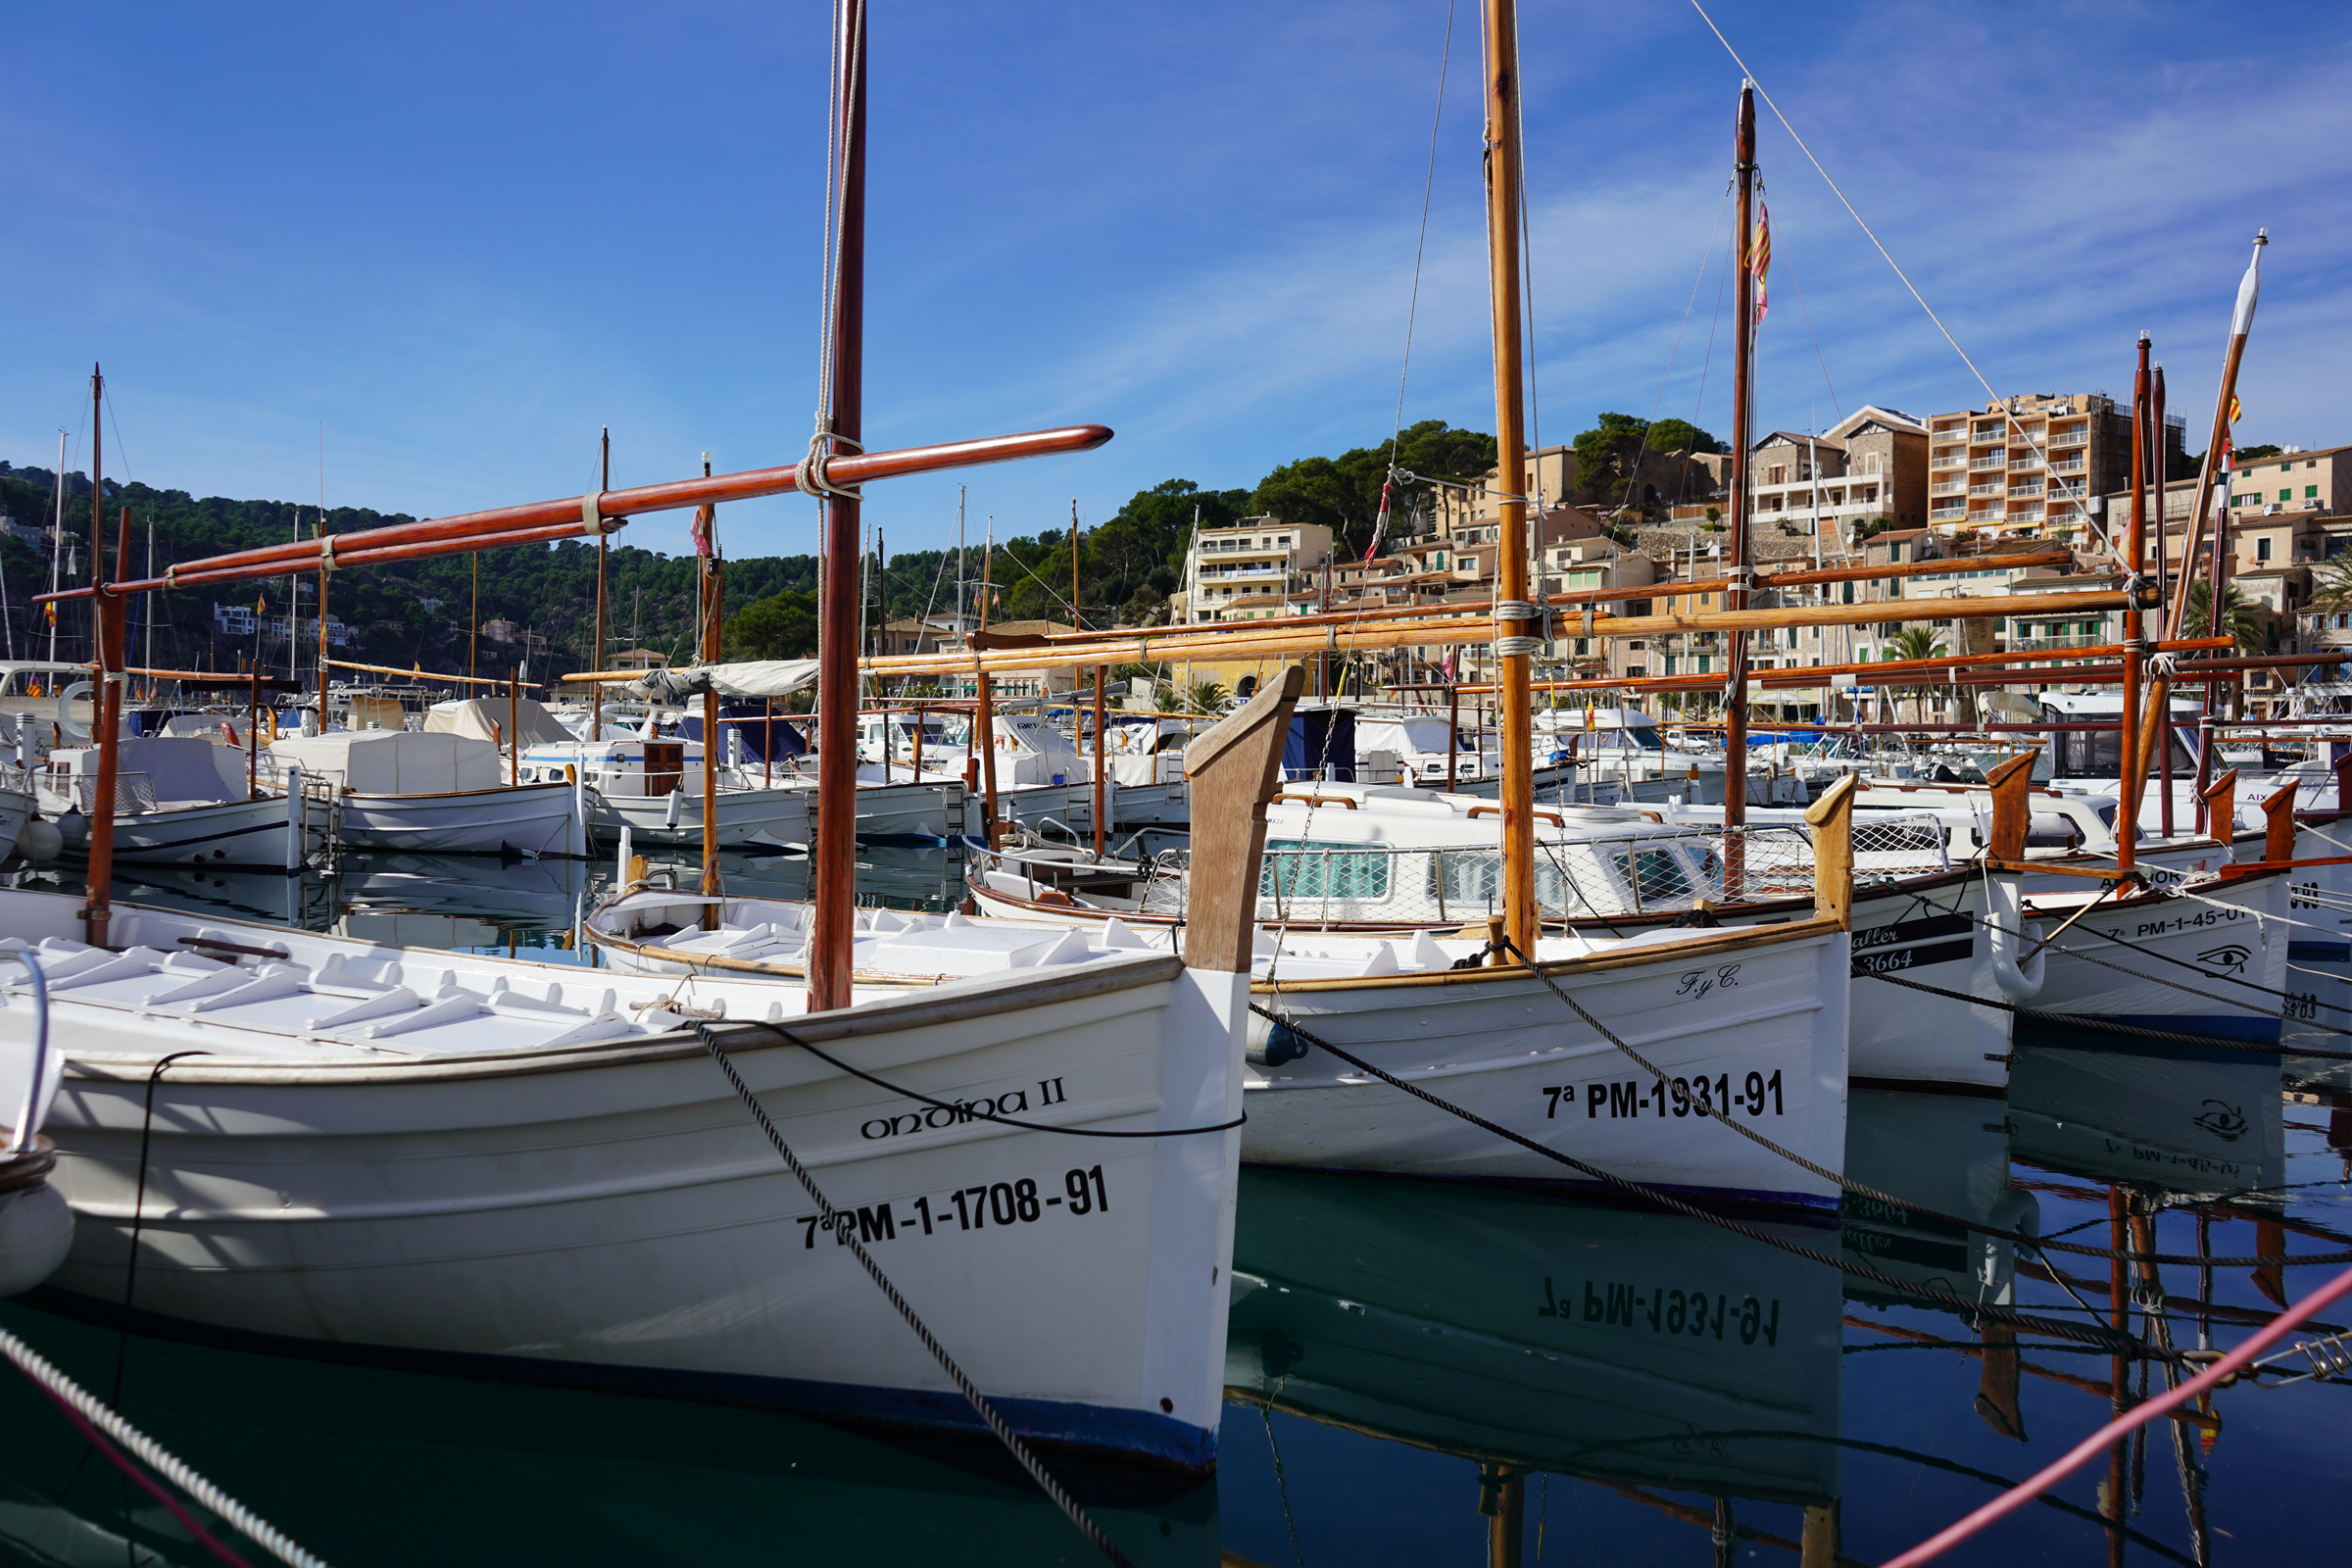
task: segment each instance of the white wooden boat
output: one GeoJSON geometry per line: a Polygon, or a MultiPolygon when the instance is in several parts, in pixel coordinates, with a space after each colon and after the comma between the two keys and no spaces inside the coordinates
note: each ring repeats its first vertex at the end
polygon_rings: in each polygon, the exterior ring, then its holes
{"type": "Polygon", "coordinates": [[[512,854],[584,857],[588,852],[580,790],[563,780],[509,784],[507,760],[496,743],[456,733],[363,729],[310,737],[282,735],[268,748],[274,761],[331,781],[337,791],[339,840],[348,847],[422,855],[512,854]]]}
{"type": "MultiPolygon", "coordinates": [[[[588,821],[596,832],[611,839],[626,827],[634,843],[700,848],[705,830],[701,743],[618,736],[599,741],[558,741],[526,747],[519,770],[523,786],[566,788],[575,780],[584,786],[588,821]]],[[[738,769],[722,769],[716,818],[720,848],[772,850],[808,843],[813,791],[795,774],[770,786],[757,783],[738,769]]]]}
{"type": "MultiPolygon", "coordinates": [[[[123,862],[172,862],[186,865],[294,869],[325,852],[333,841],[336,813],[333,792],[294,767],[263,775],[263,793],[248,793],[247,757],[200,737],[122,738],[115,793],[114,857],[123,862]]],[[[72,814],[86,819],[97,808],[95,747],[52,753],[50,769],[32,775],[43,810],[68,820],[66,844],[69,855],[82,848],[72,814]]]]}
{"type": "MultiPolygon", "coordinates": [[[[36,815],[34,798],[29,788],[0,782],[0,859],[14,853],[19,836],[25,823],[36,815]]],[[[16,778],[23,782],[22,774],[10,774],[16,778]]]]}
{"type": "MultiPolygon", "coordinates": [[[[1094,1140],[973,1117],[975,1105],[1058,1128],[1212,1129],[1237,1117],[1245,976],[1213,965],[1205,930],[1191,967],[1168,954],[1131,953],[883,996],[809,1016],[798,986],[628,976],[414,950],[117,905],[106,951],[76,941],[74,898],[0,891],[0,932],[45,969],[70,1071],[50,1124],[61,1154],[56,1182],[81,1220],[55,1295],[91,1312],[122,1304],[134,1222],[140,1321],[304,1353],[387,1358],[506,1376],[789,1405],[843,1416],[970,1428],[977,1419],[918,1341],[881,1305],[843,1239],[851,1229],[1013,1424],[1032,1437],[1194,1469],[1211,1461],[1218,1418],[1238,1133],[1094,1140]],[[865,1083],[752,1022],[716,1024],[729,1058],[844,1218],[829,1234],[687,1026],[697,1019],[772,1020],[894,1087],[865,1083]],[[134,1213],[141,1141],[149,1143],[144,1214],[134,1213]]],[[[1234,718],[1209,781],[1243,821],[1272,774],[1280,693],[1234,718]]],[[[23,983],[0,989],[0,1051],[24,1051],[32,1011],[23,983]]],[[[1237,833],[1230,874],[1249,876],[1256,845],[1237,833]]]]}
{"type": "Polygon", "coordinates": [[[2042,921],[2049,945],[2043,951],[2045,981],[2034,1006],[2055,1012],[2107,1019],[2155,1030],[2263,1042],[2279,1040],[2285,1008],[2294,1005],[2287,967],[2289,881],[2283,872],[2258,871],[2244,876],[2193,878],[2175,886],[2114,897],[2094,883],[2060,894],[2029,893],[2023,906],[2026,919],[2042,921]]]}

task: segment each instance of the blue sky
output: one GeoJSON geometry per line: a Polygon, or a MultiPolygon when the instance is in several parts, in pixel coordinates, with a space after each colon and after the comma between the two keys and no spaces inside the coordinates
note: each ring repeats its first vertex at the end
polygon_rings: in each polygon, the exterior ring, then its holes
{"type": "MultiPolygon", "coordinates": [[[[16,7],[0,117],[1,458],[48,466],[61,424],[80,434],[87,366],[105,361],[122,434],[107,470],[211,494],[312,500],[326,501],[430,514],[577,492],[592,479],[597,427],[613,426],[616,485],[789,460],[805,445],[814,381],[825,6],[676,0],[667,5],[16,7]]],[[[1107,516],[1132,492],[1172,476],[1247,486],[1276,463],[1378,440],[1394,416],[1446,0],[1151,5],[874,2],[867,436],[879,447],[1098,419],[1120,435],[1094,455],[969,473],[971,525],[1016,534],[1107,516]]],[[[2150,329],[2200,446],[2230,299],[2254,227],[2271,226],[2264,304],[2242,381],[2242,441],[2352,442],[2352,389],[2337,369],[2352,319],[2352,96],[2343,93],[2352,10],[2319,5],[2130,3],[1972,6],[1716,0],[1715,17],[1999,391],[2128,390],[2133,333],[2150,329]]],[[[1604,408],[1728,426],[1728,331],[1707,346],[1729,219],[1684,329],[1726,180],[1738,72],[1686,3],[1527,3],[1522,21],[1541,431],[1564,440],[1604,408]]],[[[1760,352],[1758,427],[1823,425],[1867,400],[1928,415],[1979,400],[1968,373],[1766,111],[1760,148],[1779,258],[1760,352]]],[[[1479,174],[1478,9],[1459,0],[1405,416],[1493,427],[1479,174]]],[[[953,536],[955,478],[877,485],[868,510],[895,552],[953,536]]],[[[721,532],[733,555],[809,549],[813,507],[781,500],[730,509],[721,532]]],[[[682,549],[684,518],[644,518],[628,538],[682,549]]]]}

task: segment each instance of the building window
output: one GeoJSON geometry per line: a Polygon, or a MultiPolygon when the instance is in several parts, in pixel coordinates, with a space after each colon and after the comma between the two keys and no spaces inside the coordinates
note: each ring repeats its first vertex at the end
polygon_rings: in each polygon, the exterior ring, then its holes
{"type": "Polygon", "coordinates": [[[2319,495],[2319,487],[2315,484],[2305,486],[2304,495],[2306,499],[2316,499],[2319,495]]]}
{"type": "Polygon", "coordinates": [[[2267,536],[2256,541],[2256,561],[2261,562],[2269,562],[2272,558],[2272,540],[2267,536]]]}
{"type": "Polygon", "coordinates": [[[2278,501],[2283,503],[2292,499],[2292,487],[2281,487],[2278,492],[2278,501]]]}

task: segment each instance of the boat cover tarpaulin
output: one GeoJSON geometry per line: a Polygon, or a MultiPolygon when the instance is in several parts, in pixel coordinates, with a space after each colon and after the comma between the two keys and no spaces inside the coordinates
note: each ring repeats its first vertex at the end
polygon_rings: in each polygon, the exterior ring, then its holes
{"type": "Polygon", "coordinates": [[[298,764],[307,771],[339,773],[348,792],[368,795],[424,795],[498,788],[504,783],[500,747],[485,739],[456,733],[383,730],[333,733],[316,737],[282,736],[269,748],[274,760],[298,764]]]}
{"type": "Polygon", "coordinates": [[[577,738],[537,702],[523,697],[511,700],[492,698],[437,704],[427,713],[424,728],[425,733],[449,733],[512,745],[517,738],[506,733],[512,710],[514,727],[520,730],[519,745],[572,742],[577,738]]]}
{"type": "Polygon", "coordinates": [[[679,702],[713,690],[724,699],[770,699],[786,697],[813,683],[819,666],[815,660],[738,662],[649,670],[642,679],[621,686],[623,695],[660,702],[679,702]]]}

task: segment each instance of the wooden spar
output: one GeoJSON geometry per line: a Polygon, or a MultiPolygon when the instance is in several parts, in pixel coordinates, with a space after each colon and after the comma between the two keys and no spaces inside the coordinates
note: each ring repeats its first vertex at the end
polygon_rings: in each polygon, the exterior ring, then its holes
{"type": "MultiPolygon", "coordinates": [[[[1728,499],[1731,512],[1730,575],[1735,579],[1724,600],[1727,611],[1744,611],[1749,603],[1747,585],[1752,550],[1750,510],[1749,430],[1752,415],[1755,265],[1758,249],[1754,232],[1755,136],[1752,81],[1742,80],[1736,130],[1737,210],[1735,243],[1739,263],[1736,296],[1732,437],[1733,451],[1728,499]]],[[[1727,828],[1745,824],[1747,640],[1743,629],[1729,631],[1724,820],[1727,828]]],[[[1727,898],[1740,899],[1737,875],[1727,881],[1727,898]]],[[[1734,835],[1726,848],[1741,842],[1734,835]]]]}
{"type": "MultiPolygon", "coordinates": [[[[2261,252],[2268,242],[2267,228],[2258,230],[2247,270],[2241,277],[2209,440],[2194,495],[2180,564],[2180,591],[2173,598],[2166,620],[2166,636],[2178,637],[2183,628],[2188,599],[2187,588],[2194,574],[2223,447],[2229,435],[2234,388],[2259,297],[2261,252]]],[[[2141,748],[2162,760],[2164,786],[2161,792],[2165,833],[2171,834],[2170,745],[2157,749],[2170,716],[2170,681],[2160,674],[2149,683],[2148,709],[2142,718],[2141,748]]]]}
{"type": "MultiPolygon", "coordinates": [[[[509,683],[497,679],[425,672],[418,668],[404,669],[394,666],[383,666],[353,662],[328,660],[322,662],[329,667],[357,671],[408,676],[418,682],[450,683],[501,686],[509,683]]],[[[642,678],[644,671],[620,672],[618,678],[642,678]]],[[[526,689],[540,689],[542,682],[521,682],[526,689]]]]}
{"type": "MultiPolygon", "coordinates": [[[[796,492],[797,468],[789,466],[533,503],[331,536],[334,566],[433,558],[469,551],[593,535],[620,526],[629,516],[796,492]]],[[[1103,425],[1081,425],[832,459],[825,469],[830,483],[842,486],[965,466],[1093,450],[1111,439],[1113,431],[1103,425]]],[[[134,593],[254,579],[309,568],[320,559],[320,540],[231,553],[168,567],[163,575],[112,584],[113,591],[134,593]]],[[[93,590],[81,587],[36,596],[34,602],[87,598],[93,590]]]]}
{"type": "Polygon", "coordinates": [[[1503,913],[1508,936],[1522,954],[1533,954],[1538,936],[1534,858],[1532,701],[1529,689],[1531,643],[1502,641],[1534,638],[1541,623],[1520,615],[1504,618],[1501,607],[1524,604],[1529,596],[1523,386],[1520,226],[1523,213],[1520,57],[1515,0],[1486,0],[1486,209],[1489,253],[1498,472],[1495,652],[1501,705],[1499,803],[1502,808],[1503,913]]]}
{"type": "MultiPolygon", "coordinates": [[[[857,802],[860,501],[835,479],[824,496],[823,579],[819,633],[817,817],[813,834],[813,910],[808,961],[808,1011],[818,1012],[851,1006],[855,906],[857,802]]],[[[839,158],[835,246],[830,262],[831,339],[826,345],[829,396],[819,412],[818,441],[826,452],[858,449],[862,435],[862,327],[866,150],[866,41],[863,6],[835,5],[834,98],[829,107],[839,158]]]]}
{"type": "MultiPolygon", "coordinates": [[[[2167,557],[2163,432],[2167,403],[2166,377],[2160,361],[2152,368],[2151,439],[2154,450],[2154,466],[2150,477],[2157,524],[2154,543],[2156,598],[2161,606],[2169,580],[2167,557]]],[[[2171,839],[2174,829],[2174,805],[2171,788],[2171,750],[2168,744],[2159,752],[2162,781],[2159,809],[2160,835],[2171,839]]],[[[2136,745],[2143,779],[2149,770],[2148,744],[2151,738],[2164,733],[2163,726],[2147,724],[2147,690],[2142,686],[2142,729],[2136,745]]],[[[2165,625],[2160,610],[2156,617],[2160,633],[2165,625]]],[[[2147,616],[2142,615],[2143,633],[2147,616]]],[[[2169,704],[2169,691],[2163,699],[2169,704]]]]}
{"type": "MultiPolygon", "coordinates": [[[[2237,769],[2231,768],[2199,789],[2200,802],[2205,823],[2212,826],[2203,829],[2222,843],[2225,860],[2234,858],[2232,844],[2234,833],[2234,788],[2237,778],[2237,769]]],[[[2130,869],[2130,863],[2118,856],[2119,869],[2130,869]]]]}
{"type": "MultiPolygon", "coordinates": [[[[1954,668],[1938,663],[1933,670],[1917,672],[1909,684],[1954,687],[1998,687],[2024,682],[2116,685],[2123,679],[2123,662],[2116,661],[2102,663],[2053,665],[2022,670],[1998,668],[1954,668]],[[1916,678],[1927,673],[1939,677],[1932,681],[1916,678]]],[[[1696,693],[1720,690],[1720,680],[1712,675],[1682,675],[1602,679],[1580,683],[1552,683],[1550,690],[1573,689],[1634,693],[1696,693]]],[[[1812,669],[1751,672],[1750,690],[1799,691],[1824,689],[1812,669]]],[[[2238,683],[2242,674],[2201,663],[2185,665],[2175,681],[2183,685],[2204,682],[2238,683]]],[[[1891,723],[1860,727],[1895,733],[1950,728],[1954,733],[1973,733],[1989,726],[1942,726],[1920,723],[1891,723]]],[[[1843,721],[1819,721],[1802,726],[1847,730],[1857,726],[1843,721]]],[[[1691,727],[1722,727],[1685,720],[1691,727]]]]}
{"type": "MultiPolygon", "coordinates": [[[[707,688],[703,696],[703,872],[700,893],[714,899],[723,894],[723,882],[717,858],[717,754],[720,741],[718,697],[714,689],[707,688]]],[[[701,559],[701,661],[707,665],[719,662],[723,606],[723,566],[715,536],[715,507],[707,503],[698,513],[701,559]]],[[[722,906],[714,902],[704,906],[703,923],[706,929],[717,929],[722,906]]],[[[709,474],[710,461],[705,454],[705,472],[709,474]]]]}
{"type": "MultiPolygon", "coordinates": [[[[2139,804],[2144,780],[2138,744],[2140,678],[2145,644],[2140,610],[2135,603],[2124,611],[2126,641],[2122,683],[2121,734],[2119,765],[2125,784],[2116,831],[2118,867],[2128,871],[2134,866],[2139,804]]],[[[2133,400],[2133,440],[2131,467],[2132,491],[2125,557],[2128,583],[2144,570],[2146,508],[2146,467],[2151,455],[2148,431],[2151,387],[2149,335],[2143,330],[2138,336],[2133,400]]]]}
{"type": "MultiPolygon", "coordinates": [[[[1775,683],[1785,686],[1819,682],[1838,675],[1928,676],[1948,670],[2009,665],[2117,660],[2126,652],[2126,644],[2106,644],[2064,649],[1951,656],[1935,660],[1875,662],[1814,666],[1751,674],[1751,683],[1775,683]]],[[[1535,691],[1640,689],[1640,682],[1685,680],[1685,676],[1572,679],[1532,683],[1535,691]]],[[[2200,652],[2227,647],[2228,638],[2194,638],[2155,645],[2156,653],[2200,652]]],[[[1490,692],[1492,685],[1465,684],[1453,689],[1468,694],[1490,692]]],[[[2044,674],[2034,669],[2015,670],[2013,678],[2042,680],[2044,674]]],[[[1712,689],[1720,684],[1711,677],[1690,677],[1698,683],[1690,689],[1712,689]]]]}
{"type": "Polygon", "coordinates": [[[516,681],[519,671],[511,664],[509,681],[510,714],[508,730],[510,785],[520,785],[519,756],[519,693],[516,681]]]}
{"type": "MultiPolygon", "coordinates": [[[[1292,629],[1291,618],[1235,623],[1223,631],[1202,626],[1164,631],[1131,630],[1101,634],[1088,643],[902,655],[869,662],[868,672],[883,677],[968,672],[977,666],[1000,673],[1103,662],[1297,657],[1336,650],[1488,641],[1495,631],[1486,616],[1458,616],[1348,628],[1329,625],[1292,629]]],[[[1751,629],[2076,613],[2121,609],[2127,598],[2120,590],[2083,593],[1893,600],[1849,606],[1836,605],[1596,618],[1592,635],[1604,638],[1644,637],[1675,631],[1751,629]]]]}
{"type": "MultiPolygon", "coordinates": [[[[592,665],[603,666],[607,642],[607,616],[609,533],[599,532],[597,539],[597,564],[593,621],[593,652],[590,662],[592,665]]],[[[600,428],[600,492],[610,491],[610,425],[600,428]]],[[[592,692],[589,739],[592,743],[601,742],[603,694],[600,685],[592,692]]]]}
{"type": "MultiPolygon", "coordinates": [[[[84,921],[86,940],[95,947],[107,947],[111,910],[111,890],[123,661],[122,632],[123,600],[119,591],[98,591],[106,581],[102,460],[103,376],[96,364],[91,378],[91,533],[94,638],[100,684],[93,714],[99,763],[88,812],[84,921]]],[[[61,471],[58,487],[62,495],[65,481],[61,471]]]]}

